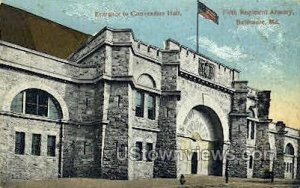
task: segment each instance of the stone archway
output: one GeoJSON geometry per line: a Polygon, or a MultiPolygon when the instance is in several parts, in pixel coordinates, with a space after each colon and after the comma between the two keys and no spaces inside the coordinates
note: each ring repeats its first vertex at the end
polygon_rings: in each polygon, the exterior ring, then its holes
{"type": "Polygon", "coordinates": [[[9,90],[4,97],[3,103],[1,104],[0,105],[0,110],[5,111],[10,111],[11,104],[15,96],[21,92],[28,89],[39,89],[47,92],[51,95],[57,100],[60,105],[62,111],[63,119],[64,120],[69,120],[69,111],[66,103],[62,96],[54,89],[52,87],[48,86],[43,83],[39,82],[25,82],[27,83],[22,83],[18,85],[15,86],[9,90]]]}
{"type": "Polygon", "coordinates": [[[178,145],[180,150],[182,154],[178,161],[178,168],[180,174],[191,174],[192,171],[193,174],[214,175],[222,175],[223,165],[223,161],[222,157],[223,147],[224,138],[222,125],[220,120],[218,116],[214,110],[209,107],[202,105],[198,105],[191,109],[188,113],[183,123],[179,128],[178,135],[178,145]],[[195,164],[195,156],[197,156],[197,164],[195,164]]]}

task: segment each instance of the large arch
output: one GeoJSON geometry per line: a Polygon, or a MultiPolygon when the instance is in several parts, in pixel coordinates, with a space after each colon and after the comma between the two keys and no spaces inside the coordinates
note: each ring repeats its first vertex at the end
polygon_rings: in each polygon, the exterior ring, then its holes
{"type": "Polygon", "coordinates": [[[44,84],[45,83],[37,82],[29,82],[27,83],[22,83],[18,85],[15,86],[8,91],[4,97],[4,99],[2,105],[0,109],[3,111],[10,111],[11,104],[15,96],[21,92],[28,89],[39,89],[47,92],[51,95],[57,100],[61,107],[63,120],[69,120],[69,111],[67,107],[67,105],[62,97],[56,90],[51,87],[44,84]]]}
{"type": "Polygon", "coordinates": [[[189,98],[189,100],[184,101],[181,105],[177,113],[177,131],[179,131],[179,128],[183,125],[184,121],[191,109],[192,109],[198,106],[204,106],[208,107],[218,115],[222,127],[223,133],[224,142],[229,142],[229,114],[225,112],[222,109],[214,99],[207,95],[205,97],[205,102],[200,103],[203,100],[195,95],[194,96],[194,97],[189,98]]]}
{"type": "Polygon", "coordinates": [[[223,167],[223,160],[222,155],[223,151],[224,137],[223,131],[222,124],[218,115],[213,109],[207,106],[203,105],[197,105],[192,108],[188,113],[184,119],[184,121],[179,128],[178,135],[178,147],[183,152],[183,156],[178,162],[178,169],[180,174],[188,174],[192,173],[196,174],[215,175],[222,175],[223,167]],[[212,158],[216,153],[222,154],[218,158],[212,158]],[[205,152],[209,152],[208,157],[204,157],[205,152]],[[196,160],[195,156],[200,156],[196,160]]]}

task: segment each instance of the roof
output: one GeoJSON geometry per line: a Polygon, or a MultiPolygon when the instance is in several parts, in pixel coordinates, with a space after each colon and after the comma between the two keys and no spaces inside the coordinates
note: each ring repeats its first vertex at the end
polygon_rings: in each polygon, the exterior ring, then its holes
{"type": "Polygon", "coordinates": [[[0,40],[8,42],[19,45],[23,47],[27,48],[41,52],[46,53],[53,56],[65,59],[85,42],[91,35],[67,27],[60,24],[25,11],[2,3],[0,6],[0,40]]]}

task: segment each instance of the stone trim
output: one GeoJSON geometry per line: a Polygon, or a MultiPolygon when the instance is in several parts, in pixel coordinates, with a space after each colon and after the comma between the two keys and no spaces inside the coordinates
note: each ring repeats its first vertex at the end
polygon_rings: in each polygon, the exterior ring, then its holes
{"type": "Polygon", "coordinates": [[[131,127],[134,129],[146,131],[155,132],[160,132],[160,129],[155,129],[143,127],[133,126],[131,127]]]}
{"type": "Polygon", "coordinates": [[[27,114],[16,113],[7,111],[0,111],[0,115],[7,116],[8,116],[24,119],[36,120],[41,121],[56,123],[57,123],[61,122],[58,120],[48,119],[50,118],[39,116],[27,114]]]}
{"type": "Polygon", "coordinates": [[[56,61],[58,61],[62,63],[71,64],[73,64],[70,61],[63,59],[53,56],[49,55],[45,53],[40,52],[26,48],[18,45],[14,44],[1,40],[0,39],[0,44],[7,47],[12,48],[17,50],[22,51],[36,55],[49,59],[56,61]]]}
{"type": "Polygon", "coordinates": [[[217,83],[205,78],[203,78],[194,74],[189,72],[182,69],[180,69],[179,73],[179,77],[180,76],[191,81],[205,85],[211,88],[216,89],[223,92],[231,94],[232,94],[236,91],[232,88],[230,88],[217,83]]]}
{"type": "Polygon", "coordinates": [[[46,117],[34,115],[28,114],[17,113],[6,111],[0,111],[0,115],[7,116],[9,116],[23,119],[27,119],[41,121],[57,123],[69,124],[73,125],[84,126],[94,126],[96,124],[107,124],[107,122],[98,120],[89,122],[80,122],[76,121],[58,120],[60,119],[56,120],[50,119],[46,117]]]}
{"type": "Polygon", "coordinates": [[[60,105],[62,111],[62,115],[64,120],[69,120],[69,111],[66,103],[61,95],[54,89],[40,82],[26,82],[24,83],[20,83],[20,84],[15,86],[7,92],[4,98],[2,106],[0,102],[0,110],[5,111],[10,111],[11,105],[12,102],[14,97],[21,92],[25,90],[34,88],[43,90],[47,92],[51,95],[57,100],[60,105]]]}
{"type": "Polygon", "coordinates": [[[104,41],[98,44],[88,52],[73,63],[80,64],[78,63],[87,57],[92,53],[100,48],[105,45],[111,46],[122,47],[129,47],[132,51],[135,56],[139,57],[157,64],[162,65],[162,63],[158,60],[151,57],[145,55],[141,53],[136,51],[133,46],[132,43],[133,42],[113,42],[105,40],[104,41]]]}
{"type": "MultiPolygon", "coordinates": [[[[177,137],[186,138],[193,140],[195,143],[196,140],[192,137],[187,135],[181,134],[177,134],[177,137]]],[[[201,138],[202,141],[210,142],[214,143],[212,142],[217,142],[212,140],[203,139],[201,138]]],[[[226,144],[226,142],[224,141],[217,141],[218,142],[222,142],[220,143],[226,144]]]]}
{"type": "Polygon", "coordinates": [[[243,117],[248,117],[248,114],[246,113],[242,113],[232,112],[228,115],[230,116],[243,117]]]}

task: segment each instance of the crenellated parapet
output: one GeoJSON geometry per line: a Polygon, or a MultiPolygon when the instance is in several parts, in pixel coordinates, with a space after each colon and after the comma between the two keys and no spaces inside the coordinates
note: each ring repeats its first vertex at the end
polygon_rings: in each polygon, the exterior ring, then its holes
{"type": "Polygon", "coordinates": [[[225,86],[231,86],[231,83],[239,78],[239,71],[224,64],[218,62],[197,52],[183,45],[172,39],[168,39],[165,44],[165,48],[168,50],[178,50],[179,52],[179,57],[181,68],[182,69],[193,74],[199,75],[203,77],[207,78],[217,83],[221,84],[225,86]]]}

